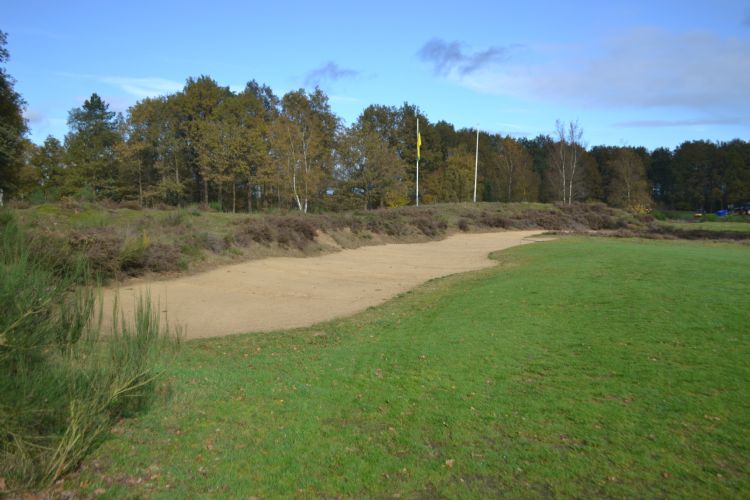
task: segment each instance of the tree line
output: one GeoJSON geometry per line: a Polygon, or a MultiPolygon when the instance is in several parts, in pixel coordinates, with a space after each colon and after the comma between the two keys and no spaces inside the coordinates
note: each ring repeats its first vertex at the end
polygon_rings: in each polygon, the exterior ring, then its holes
{"type": "MultiPolygon", "coordinates": [[[[420,167],[420,198],[423,203],[471,201],[473,194],[476,130],[457,129],[446,121],[431,122],[415,105],[369,105],[349,127],[331,110],[328,97],[321,89],[293,91],[279,97],[267,86],[251,81],[237,93],[206,76],[188,79],[180,92],[139,101],[123,115],[113,112],[96,93],[68,114],[69,131],[62,142],[51,136],[38,146],[25,139],[26,126],[21,114],[23,99],[12,89],[12,79],[3,72],[0,156],[0,186],[9,196],[33,202],[55,201],[67,196],[91,200],[127,200],[146,206],[201,204],[225,211],[247,211],[269,209],[295,209],[301,212],[408,205],[415,202],[416,122],[419,118],[422,141],[420,167]]],[[[578,200],[595,200],[622,207],[641,208],[656,204],[667,208],[715,210],[750,200],[750,143],[738,139],[730,142],[690,141],[672,150],[663,147],[652,151],[639,147],[586,146],[582,128],[577,122],[556,122],[555,134],[524,138],[483,132],[479,133],[478,199],[484,201],[572,202],[578,200]]]]}

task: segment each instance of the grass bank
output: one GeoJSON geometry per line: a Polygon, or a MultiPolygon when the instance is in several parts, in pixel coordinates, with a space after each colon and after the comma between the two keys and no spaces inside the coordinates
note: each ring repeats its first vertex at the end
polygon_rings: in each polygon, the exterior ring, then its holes
{"type": "Polygon", "coordinates": [[[715,231],[724,232],[722,231],[735,232],[750,233],[750,222],[742,221],[728,221],[724,222],[714,221],[700,221],[686,222],[670,221],[670,225],[685,230],[696,230],[715,231]]]}
{"type": "Polygon", "coordinates": [[[750,294],[750,250],[742,245],[575,237],[556,242],[519,247],[497,255],[499,267],[478,273],[437,280],[356,317],[295,331],[188,342],[170,367],[173,394],[145,416],[121,423],[81,471],[58,486],[59,490],[157,497],[218,496],[518,496],[641,496],[740,497],[750,494],[747,478],[750,473],[750,341],[747,299],[750,294]]]}
{"type": "Polygon", "coordinates": [[[599,204],[576,204],[572,206],[491,203],[434,205],[393,209],[303,215],[298,213],[228,214],[188,208],[177,210],[140,210],[68,202],[35,206],[15,211],[25,229],[63,245],[65,255],[84,255],[94,270],[106,279],[119,279],[147,274],[174,274],[199,271],[233,262],[270,256],[306,256],[362,246],[396,242],[420,242],[440,239],[453,232],[531,229],[578,231],[603,230],[644,230],[652,219],[647,216],[637,216],[599,204]]]}

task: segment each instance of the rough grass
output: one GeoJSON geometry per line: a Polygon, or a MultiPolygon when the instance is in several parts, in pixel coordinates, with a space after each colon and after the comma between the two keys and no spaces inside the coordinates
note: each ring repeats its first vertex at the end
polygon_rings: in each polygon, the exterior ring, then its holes
{"type": "Polygon", "coordinates": [[[734,222],[730,221],[724,222],[696,221],[698,222],[680,222],[670,221],[670,225],[681,229],[690,230],[721,231],[719,232],[741,232],[750,233],[750,222],[738,221],[734,222]]]}
{"type": "Polygon", "coordinates": [[[433,281],[417,290],[357,316],[296,331],[231,337],[189,342],[170,366],[175,395],[146,416],[120,424],[112,437],[79,472],[58,486],[58,491],[73,490],[85,495],[99,488],[112,495],[162,497],[216,496],[389,497],[524,497],[537,496],[606,497],[745,497],[749,495],[750,453],[750,338],[747,299],[750,295],[750,252],[744,245],[589,238],[567,238],[561,241],[520,247],[498,254],[499,268],[433,281]]]}

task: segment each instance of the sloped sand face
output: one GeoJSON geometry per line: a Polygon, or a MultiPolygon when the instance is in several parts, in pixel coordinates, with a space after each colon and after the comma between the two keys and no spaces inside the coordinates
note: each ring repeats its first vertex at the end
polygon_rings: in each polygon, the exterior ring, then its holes
{"type": "Polygon", "coordinates": [[[104,291],[104,311],[111,311],[111,305],[118,292],[121,308],[129,319],[136,299],[149,291],[153,302],[158,303],[162,318],[182,327],[186,338],[214,337],[237,333],[266,331],[307,326],[323,321],[352,314],[378,304],[433,278],[489,267],[496,263],[487,257],[492,252],[531,242],[540,231],[510,231],[494,233],[457,234],[440,241],[415,244],[393,244],[363,247],[310,258],[270,258],[222,267],[208,272],[171,280],[129,285],[104,291]]]}

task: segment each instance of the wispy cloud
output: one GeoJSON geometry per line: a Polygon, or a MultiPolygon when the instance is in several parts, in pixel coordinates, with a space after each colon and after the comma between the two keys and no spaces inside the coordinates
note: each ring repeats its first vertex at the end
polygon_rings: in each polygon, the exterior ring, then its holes
{"type": "Polygon", "coordinates": [[[304,81],[306,87],[313,87],[318,86],[327,81],[336,81],[347,78],[354,78],[358,76],[359,72],[353,69],[339,67],[336,63],[329,61],[320,67],[312,70],[306,74],[304,81]]]}
{"type": "Polygon", "coordinates": [[[133,77],[105,76],[94,77],[101,82],[116,86],[126,93],[140,99],[142,98],[158,96],[176,92],[183,88],[183,83],[156,77],[147,77],[143,78],[133,77]]]}
{"type": "Polygon", "coordinates": [[[715,125],[734,125],[741,124],[742,120],[735,118],[710,118],[706,119],[665,120],[637,120],[620,122],[613,125],[617,127],[636,128],[651,127],[655,128],[676,127],[710,126],[715,125]]]}
{"type": "Polygon", "coordinates": [[[133,77],[89,74],[58,72],[59,75],[68,77],[92,80],[115,87],[126,94],[139,99],[164,95],[176,92],[180,90],[184,87],[184,83],[158,77],[133,77]]]}
{"type": "Polygon", "coordinates": [[[736,113],[736,108],[750,109],[750,41],[703,32],[674,33],[652,28],[633,29],[622,35],[599,44],[596,54],[586,54],[579,48],[570,48],[550,55],[540,52],[532,55],[534,62],[514,60],[500,65],[492,65],[464,74],[454,72],[447,76],[462,85],[483,92],[570,105],[580,105],[593,107],[648,108],[664,108],[668,107],[736,113]]]}
{"type": "Polygon", "coordinates": [[[469,53],[462,43],[456,41],[448,42],[438,38],[434,38],[426,43],[417,54],[421,60],[432,65],[436,75],[447,76],[455,72],[461,76],[468,75],[486,66],[506,61],[508,57],[509,48],[503,47],[490,47],[486,49],[469,53]]]}
{"type": "Polygon", "coordinates": [[[25,110],[23,114],[24,118],[31,124],[33,125],[46,123],[47,119],[45,113],[40,110],[31,108],[25,110]]]}
{"type": "Polygon", "coordinates": [[[102,99],[109,105],[110,110],[116,112],[125,113],[134,103],[132,97],[127,96],[113,95],[109,94],[101,95],[102,99]]]}

